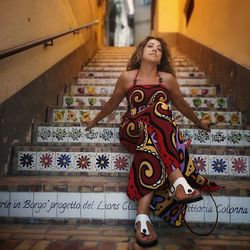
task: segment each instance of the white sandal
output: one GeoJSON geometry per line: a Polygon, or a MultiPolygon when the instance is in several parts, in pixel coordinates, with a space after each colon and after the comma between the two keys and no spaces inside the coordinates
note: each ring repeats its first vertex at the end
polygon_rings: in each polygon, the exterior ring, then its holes
{"type": "MultiPolygon", "coordinates": [[[[148,236],[150,235],[150,233],[147,226],[147,222],[151,223],[152,224],[150,219],[148,215],[144,214],[139,214],[136,216],[135,225],[135,231],[136,229],[136,223],[139,222],[140,222],[140,233],[145,235],[148,236]]],[[[158,243],[158,239],[147,241],[142,241],[136,238],[136,241],[139,246],[144,247],[150,247],[154,246],[158,243]]]]}
{"type": "Polygon", "coordinates": [[[196,202],[202,200],[203,198],[199,191],[198,191],[194,189],[189,185],[187,181],[184,177],[180,177],[173,183],[170,189],[170,193],[169,195],[175,199],[178,204],[186,204],[196,202]],[[188,197],[184,199],[180,200],[177,199],[175,195],[176,189],[178,185],[182,185],[186,194],[188,195],[188,197]]]}

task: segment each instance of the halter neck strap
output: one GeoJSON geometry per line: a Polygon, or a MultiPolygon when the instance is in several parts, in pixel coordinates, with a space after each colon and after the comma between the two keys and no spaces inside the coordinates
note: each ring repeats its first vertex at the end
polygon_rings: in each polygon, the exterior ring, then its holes
{"type": "MultiPolygon", "coordinates": [[[[136,74],[134,79],[133,80],[133,84],[136,85],[137,81],[137,79],[139,72],[139,68],[136,74]]],[[[159,83],[162,83],[162,79],[158,71],[157,70],[157,75],[159,78],[159,83]]]]}

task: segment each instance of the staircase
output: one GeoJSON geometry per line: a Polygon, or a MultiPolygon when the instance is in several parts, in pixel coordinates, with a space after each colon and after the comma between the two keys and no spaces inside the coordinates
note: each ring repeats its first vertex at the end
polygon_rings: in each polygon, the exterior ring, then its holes
{"type": "MultiPolygon", "coordinates": [[[[17,219],[40,223],[44,221],[66,221],[71,224],[80,221],[91,223],[106,221],[112,223],[129,223],[134,220],[136,213],[136,203],[129,200],[126,195],[127,178],[133,157],[119,143],[118,132],[119,122],[126,109],[125,99],[112,114],[105,118],[94,128],[87,131],[81,121],[89,117],[93,118],[112,94],[117,77],[126,69],[126,64],[134,48],[120,48],[112,47],[100,49],[89,64],[85,66],[76,78],[76,84],[68,87],[65,94],[60,97],[60,102],[58,106],[49,106],[47,122],[42,124],[35,124],[31,145],[16,145],[10,169],[10,176],[0,177],[0,216],[6,219],[17,219]]],[[[239,227],[248,227],[250,223],[250,186],[249,182],[250,160],[250,128],[245,124],[241,112],[231,105],[228,99],[219,92],[219,87],[212,83],[193,61],[172,48],[173,62],[182,93],[186,100],[193,108],[199,118],[208,118],[215,124],[211,126],[211,132],[200,130],[174,108],[173,114],[186,139],[192,138],[192,143],[189,150],[196,166],[203,175],[207,176],[210,180],[226,186],[225,190],[218,191],[214,195],[218,210],[218,221],[221,226],[230,225],[239,227]]],[[[216,211],[214,203],[206,193],[202,201],[189,205],[187,211],[187,220],[191,223],[200,223],[201,227],[216,220],[216,211]]],[[[159,221],[154,216],[152,220],[159,221]]]]}

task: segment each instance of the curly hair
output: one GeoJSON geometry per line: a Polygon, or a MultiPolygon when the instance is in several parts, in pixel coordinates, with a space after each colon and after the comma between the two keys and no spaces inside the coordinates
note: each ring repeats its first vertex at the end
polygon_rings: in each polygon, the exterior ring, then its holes
{"type": "Polygon", "coordinates": [[[129,61],[127,66],[127,70],[131,70],[138,69],[140,68],[141,60],[143,52],[144,49],[149,40],[154,39],[160,42],[162,50],[162,55],[161,60],[157,67],[157,70],[173,74],[175,77],[175,73],[173,67],[172,68],[171,57],[170,52],[167,44],[162,38],[150,36],[147,36],[144,40],[140,42],[136,49],[131,57],[130,61],[129,61]]]}

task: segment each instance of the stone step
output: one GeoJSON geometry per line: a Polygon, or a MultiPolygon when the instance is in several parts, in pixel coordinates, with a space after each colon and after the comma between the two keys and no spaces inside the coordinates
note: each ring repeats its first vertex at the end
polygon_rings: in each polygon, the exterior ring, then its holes
{"type": "MultiPolygon", "coordinates": [[[[78,85],[71,85],[69,88],[69,95],[73,96],[94,95],[110,95],[113,93],[114,89],[114,84],[111,84],[103,86],[102,84],[80,84],[78,85]]],[[[183,96],[188,96],[201,97],[199,96],[207,97],[218,96],[217,90],[216,86],[183,86],[183,85],[179,87],[183,96]]]]}
{"type": "MultiPolygon", "coordinates": [[[[108,66],[107,65],[102,67],[98,66],[89,66],[89,65],[82,68],[82,71],[87,72],[120,72],[120,73],[126,70],[126,65],[120,66],[116,65],[108,66]]],[[[175,66],[174,68],[175,72],[199,72],[199,68],[195,66],[192,67],[188,66],[182,67],[184,66],[175,66]]]]}
{"type": "MultiPolygon", "coordinates": [[[[117,82],[117,78],[104,78],[78,77],[74,77],[76,80],[77,84],[81,85],[88,84],[96,85],[97,84],[103,85],[110,84],[114,84],[117,82]]],[[[209,84],[209,80],[205,78],[197,79],[199,78],[177,78],[177,80],[180,86],[202,86],[200,87],[207,86],[212,86],[209,84]]]]}
{"type": "MultiPolygon", "coordinates": [[[[119,72],[112,71],[108,72],[104,72],[86,71],[80,71],[78,75],[78,77],[96,78],[117,78],[119,77],[121,73],[119,72]]],[[[205,73],[201,71],[197,71],[199,72],[177,72],[176,75],[177,78],[205,78],[205,73]]]]}
{"type": "MultiPolygon", "coordinates": [[[[37,223],[42,223],[43,219],[47,220],[64,220],[64,223],[67,219],[76,220],[88,220],[93,222],[98,220],[111,222],[121,220],[125,223],[135,219],[137,207],[137,203],[128,199],[126,193],[127,181],[127,177],[75,176],[20,176],[16,177],[0,176],[0,183],[1,190],[0,195],[0,216],[6,218],[31,219],[37,223]]],[[[249,210],[250,202],[249,192],[250,188],[248,179],[244,180],[218,179],[217,177],[216,181],[219,185],[223,185],[227,188],[213,193],[218,211],[218,222],[226,225],[231,224],[243,224],[247,226],[250,222],[249,210]]],[[[207,194],[203,193],[203,200],[189,205],[186,212],[186,220],[190,222],[209,223],[214,223],[216,219],[216,212],[215,205],[207,194]]],[[[151,216],[153,221],[160,221],[155,216],[151,216]]]]}
{"type": "MultiPolygon", "coordinates": [[[[85,130],[86,126],[81,126],[59,125],[55,126],[48,124],[39,124],[35,129],[34,139],[34,143],[40,143],[71,144],[102,143],[108,144],[119,143],[119,139],[118,135],[119,131],[119,126],[103,126],[99,125],[95,127],[90,130],[85,130]]],[[[207,146],[217,146],[240,147],[250,147],[250,129],[235,129],[229,128],[225,129],[211,128],[211,131],[209,132],[195,128],[179,128],[186,140],[192,138],[192,145],[207,146]]]]}
{"type": "MultiPolygon", "coordinates": [[[[129,153],[119,144],[108,145],[104,143],[100,146],[94,143],[77,146],[75,145],[66,146],[60,145],[61,146],[46,145],[42,146],[34,145],[16,145],[14,148],[15,152],[12,163],[11,172],[12,175],[62,175],[70,175],[83,174],[100,175],[104,174],[110,176],[128,174],[134,155],[129,153]]],[[[220,146],[215,146],[211,147],[191,146],[189,152],[197,169],[203,174],[216,176],[249,177],[250,163],[250,147],[243,148],[239,147],[235,148],[231,148],[220,146]]]]}
{"type": "MultiPolygon", "coordinates": [[[[98,107],[94,109],[90,107],[86,108],[66,108],[49,107],[48,116],[48,123],[64,123],[79,124],[87,118],[90,117],[92,120],[99,111],[100,111],[101,107],[98,107]]],[[[209,111],[205,110],[194,111],[200,119],[209,119],[213,123],[217,125],[225,125],[223,126],[234,125],[240,126],[244,125],[242,121],[242,116],[241,112],[237,111],[217,111],[210,109],[209,111]]],[[[120,123],[122,117],[126,111],[126,109],[121,107],[114,110],[111,114],[100,121],[100,123],[105,123],[116,124],[120,123]]],[[[178,111],[173,110],[173,116],[175,119],[177,124],[192,124],[192,122],[185,117],[178,111]]]]}
{"type": "MultiPolygon", "coordinates": [[[[91,95],[79,96],[72,96],[64,95],[62,98],[62,107],[95,107],[102,106],[110,99],[110,95],[103,95],[99,96],[95,95],[95,96],[91,95]]],[[[205,108],[210,109],[210,108],[227,110],[228,108],[227,98],[223,97],[184,97],[184,98],[189,105],[193,108],[205,108]]],[[[122,102],[119,105],[119,107],[127,107],[127,101],[125,97],[122,102]]]]}

